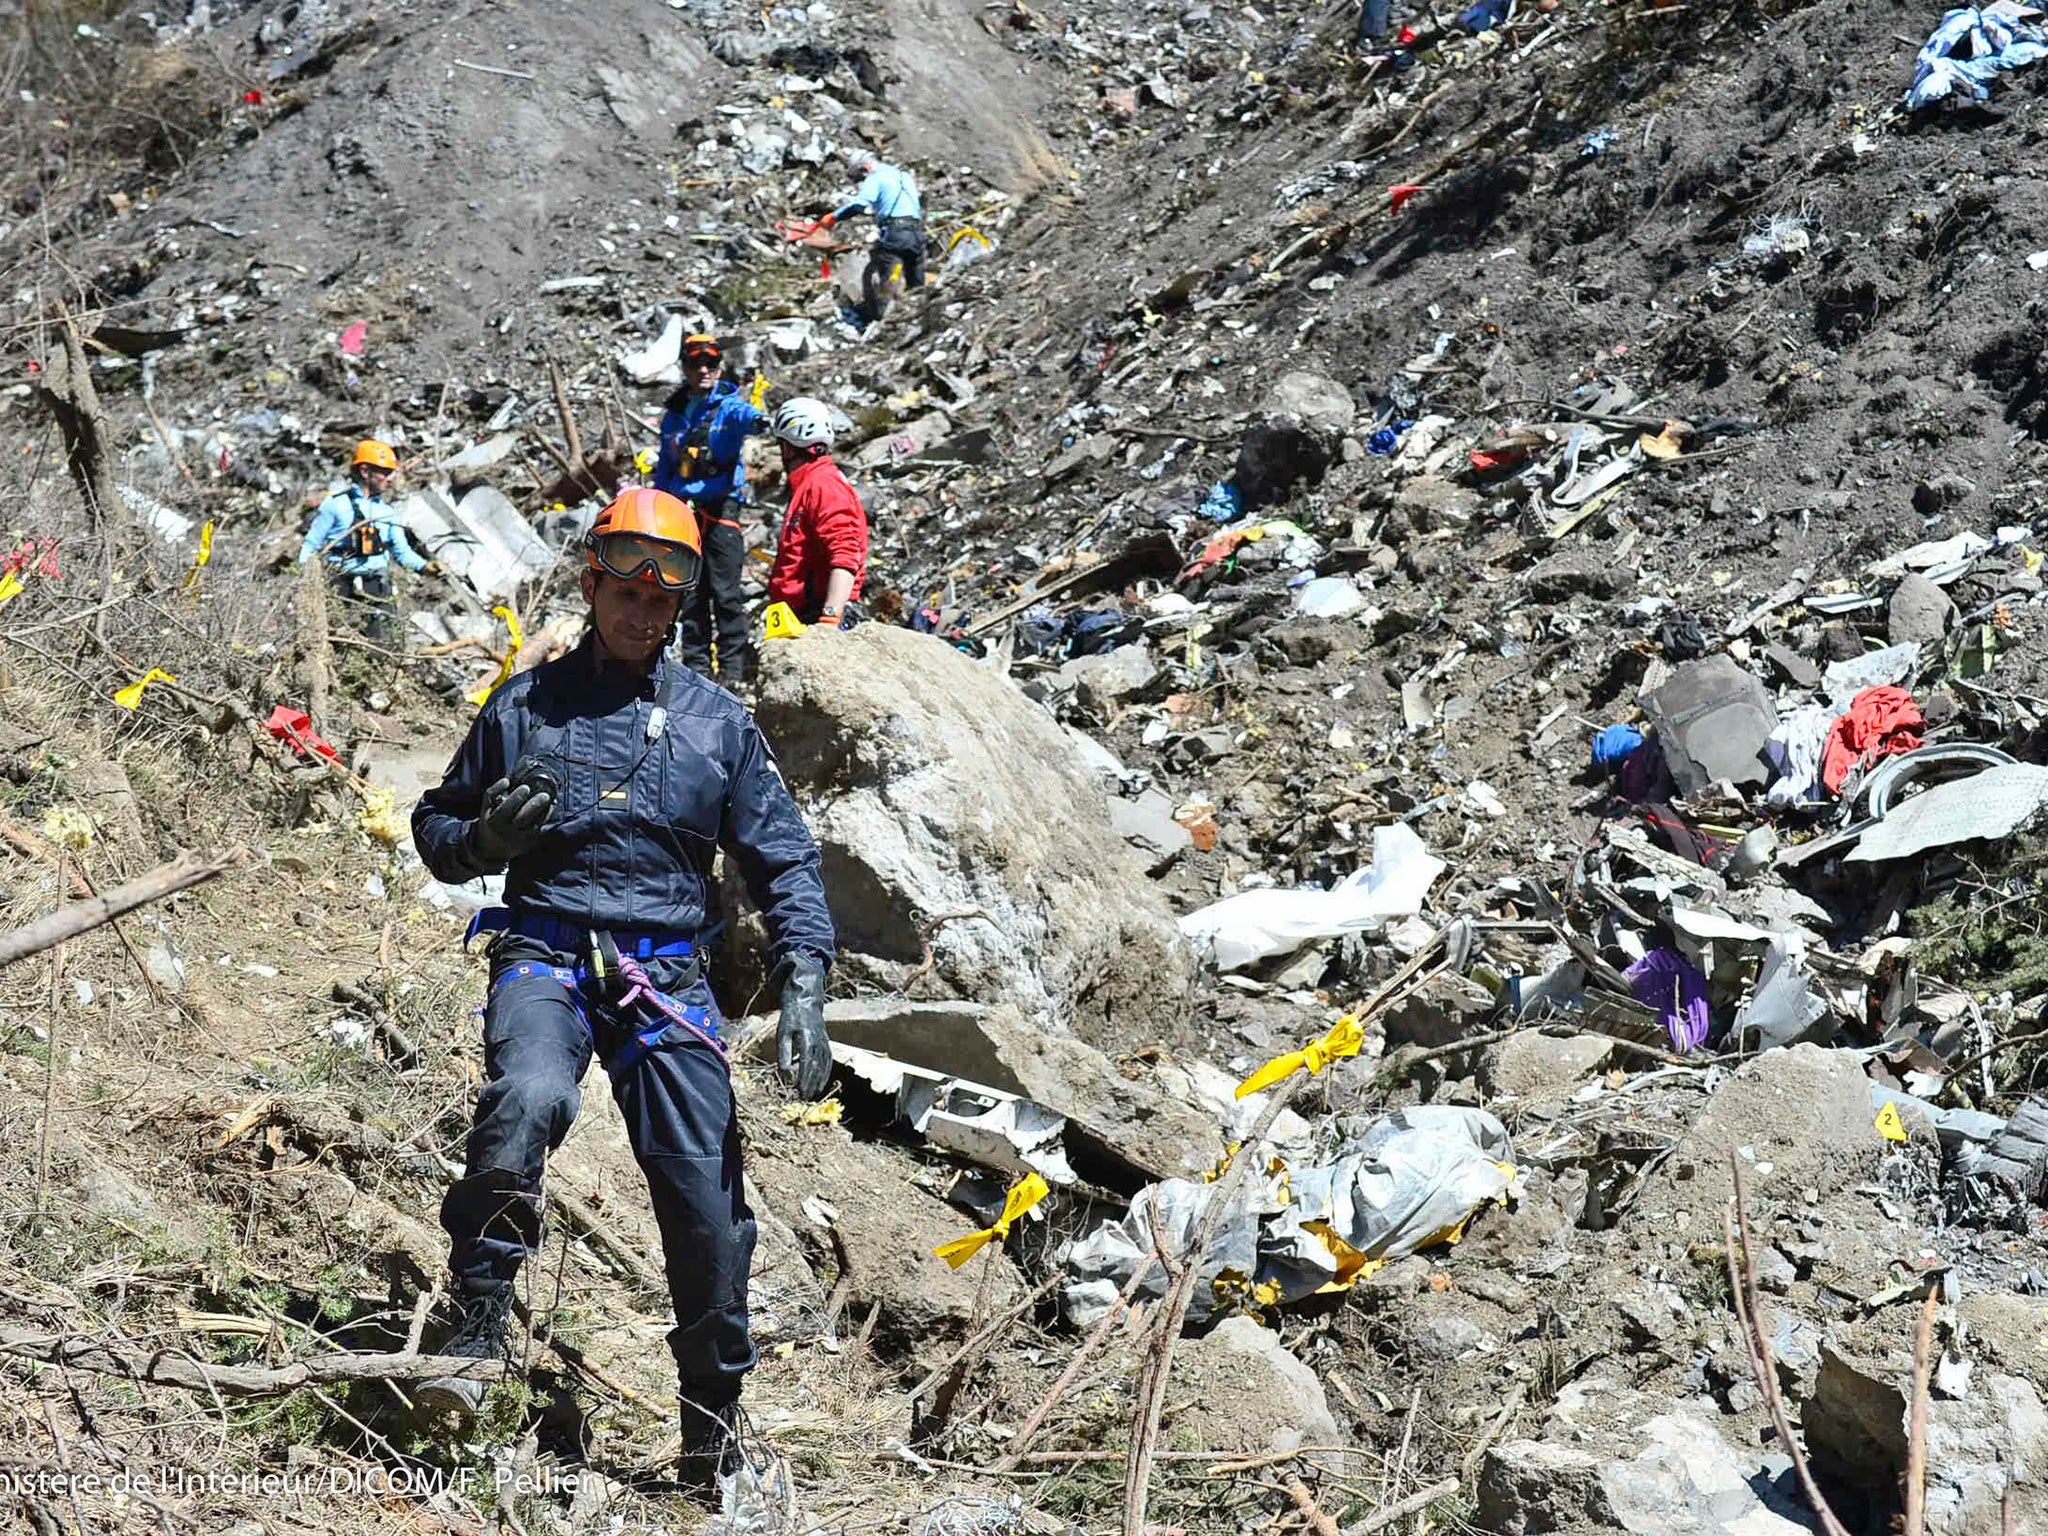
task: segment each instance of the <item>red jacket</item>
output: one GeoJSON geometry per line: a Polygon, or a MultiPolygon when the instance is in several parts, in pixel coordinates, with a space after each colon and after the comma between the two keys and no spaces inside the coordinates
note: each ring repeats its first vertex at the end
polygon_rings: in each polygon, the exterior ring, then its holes
{"type": "Polygon", "coordinates": [[[797,465],[790,473],[790,500],[779,533],[778,546],[767,589],[770,602],[786,602],[805,623],[816,620],[825,600],[830,572],[837,567],[853,574],[851,597],[858,597],[864,584],[869,546],[868,522],[861,501],[850,482],[829,457],[820,456],[797,465]]]}

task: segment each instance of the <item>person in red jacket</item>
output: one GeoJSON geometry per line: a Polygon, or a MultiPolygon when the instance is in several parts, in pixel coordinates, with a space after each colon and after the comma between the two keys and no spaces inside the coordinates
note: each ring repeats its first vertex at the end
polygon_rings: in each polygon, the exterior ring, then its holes
{"type": "Polygon", "coordinates": [[[857,492],[830,457],[835,435],[831,410],[816,399],[796,398],[780,407],[771,425],[791,487],[768,587],[769,602],[785,602],[803,623],[837,628],[847,619],[847,609],[860,594],[865,578],[869,544],[868,520],[857,492]]]}

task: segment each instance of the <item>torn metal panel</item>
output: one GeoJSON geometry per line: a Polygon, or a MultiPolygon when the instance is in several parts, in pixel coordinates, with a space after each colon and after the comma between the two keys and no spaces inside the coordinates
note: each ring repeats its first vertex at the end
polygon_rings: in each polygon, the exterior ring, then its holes
{"type": "Polygon", "coordinates": [[[1031,1100],[906,1064],[869,1050],[834,1042],[834,1060],[894,1102],[896,1117],[933,1146],[992,1168],[1019,1175],[1036,1171],[1057,1187],[1080,1183],[1065,1154],[1066,1117],[1031,1100]]]}
{"type": "Polygon", "coordinates": [[[479,486],[454,503],[442,489],[430,488],[413,493],[398,508],[399,519],[422,539],[425,549],[487,601],[510,597],[518,585],[536,578],[551,567],[556,555],[502,493],[488,486],[479,486]]]}
{"type": "Polygon", "coordinates": [[[1967,779],[1938,785],[1891,808],[1885,818],[1863,833],[1860,843],[1847,857],[1852,861],[1869,862],[1903,858],[1932,849],[1975,840],[1998,840],[2015,834],[2048,806],[2048,768],[2030,764],[2015,764],[1986,770],[1967,779]]]}
{"type": "Polygon", "coordinates": [[[1673,905],[1668,920],[1679,933],[1701,942],[1770,943],[1774,935],[1764,929],[1732,919],[1719,912],[1692,910],[1673,905]]]}

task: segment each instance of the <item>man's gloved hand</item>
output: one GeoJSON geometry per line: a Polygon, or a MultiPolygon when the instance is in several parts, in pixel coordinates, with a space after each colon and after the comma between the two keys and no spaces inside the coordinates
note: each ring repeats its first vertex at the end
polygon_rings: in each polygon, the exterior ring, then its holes
{"type": "Polygon", "coordinates": [[[781,993],[781,1014],[778,1035],[778,1065],[800,1098],[813,1101],[823,1098],[829,1086],[833,1062],[823,1017],[826,969],[815,956],[800,953],[790,962],[781,993]]]}
{"type": "Polygon", "coordinates": [[[828,230],[836,226],[836,212],[826,212],[818,221],[818,228],[828,230]]]}
{"type": "Polygon", "coordinates": [[[445,574],[445,568],[439,560],[430,560],[422,567],[421,574],[431,577],[439,577],[445,574]]]}
{"type": "Polygon", "coordinates": [[[470,826],[468,840],[472,861],[484,869],[497,870],[536,845],[552,810],[552,795],[548,790],[528,784],[514,786],[509,778],[501,778],[485,790],[482,813],[470,826]]]}

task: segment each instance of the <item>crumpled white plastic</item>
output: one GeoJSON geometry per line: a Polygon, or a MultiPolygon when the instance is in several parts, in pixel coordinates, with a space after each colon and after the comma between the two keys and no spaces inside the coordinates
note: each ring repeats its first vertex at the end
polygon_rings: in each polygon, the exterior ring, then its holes
{"type": "Polygon", "coordinates": [[[637,352],[622,352],[618,360],[627,373],[638,383],[677,383],[681,381],[680,359],[686,324],[680,315],[670,315],[661,336],[647,348],[637,352]]]}
{"type": "Polygon", "coordinates": [[[1368,1122],[1356,1117],[1338,1122],[1344,1137],[1331,1161],[1288,1174],[1289,1204],[1262,1230],[1260,1277],[1279,1280],[1284,1300],[1310,1294],[1336,1277],[1337,1263],[1331,1248],[1305,1224],[1318,1221],[1368,1260],[1402,1258],[1456,1228],[1485,1202],[1501,1197],[1515,1178],[1513,1141],[1500,1121],[1483,1111],[1448,1105],[1423,1105],[1400,1110],[1368,1122]]]}
{"type": "Polygon", "coordinates": [[[1349,579],[1340,576],[1316,577],[1294,591],[1293,605],[1297,613],[1316,618],[1339,618],[1358,612],[1365,604],[1365,597],[1349,579]]]}
{"type": "Polygon", "coordinates": [[[1219,971],[1234,971],[1322,938],[1379,930],[1387,919],[1419,914],[1431,886],[1447,867],[1404,822],[1374,828],[1374,861],[1332,888],[1265,889],[1242,892],[1180,917],[1179,930],[1213,959],[1219,971]]]}

